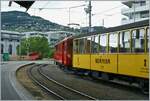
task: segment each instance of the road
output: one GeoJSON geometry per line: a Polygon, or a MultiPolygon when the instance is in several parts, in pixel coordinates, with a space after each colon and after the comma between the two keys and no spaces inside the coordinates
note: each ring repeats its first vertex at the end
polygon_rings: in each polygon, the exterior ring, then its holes
{"type": "MultiPolygon", "coordinates": [[[[35,98],[31,98],[33,97],[20,85],[16,79],[15,75],[15,71],[22,65],[30,63],[35,61],[20,61],[20,62],[18,61],[14,62],[16,61],[11,61],[9,62],[3,62],[1,65],[1,99],[4,100],[32,100],[35,98]]],[[[49,61],[37,61],[35,62],[37,63],[49,63],[49,61]]]]}

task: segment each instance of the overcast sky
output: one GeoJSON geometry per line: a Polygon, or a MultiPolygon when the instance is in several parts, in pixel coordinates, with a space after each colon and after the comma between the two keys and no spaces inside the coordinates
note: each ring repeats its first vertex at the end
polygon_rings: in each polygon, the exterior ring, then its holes
{"type": "MultiPolygon", "coordinates": [[[[39,16],[47,20],[63,25],[67,25],[69,22],[69,7],[82,5],[84,4],[88,5],[88,2],[84,1],[36,1],[28,11],[29,14],[39,16]],[[63,9],[51,9],[53,8],[65,8],[63,9]],[[40,10],[37,8],[45,8],[41,10],[40,10]]],[[[127,7],[120,2],[122,1],[92,1],[92,14],[96,14],[92,16],[92,26],[102,26],[102,21],[104,18],[104,25],[105,27],[109,27],[116,26],[121,24],[121,19],[125,16],[121,15],[121,9],[127,7]]],[[[71,9],[70,18],[70,23],[76,23],[81,25],[79,26],[85,27],[83,26],[88,26],[88,15],[85,13],[84,8],[88,7],[86,6],[81,6],[83,7],[73,8],[71,9]]],[[[13,2],[11,7],[8,7],[9,2],[7,1],[1,1],[1,11],[10,11],[14,10],[21,11],[25,11],[25,8],[20,7],[20,6],[13,2]]]]}

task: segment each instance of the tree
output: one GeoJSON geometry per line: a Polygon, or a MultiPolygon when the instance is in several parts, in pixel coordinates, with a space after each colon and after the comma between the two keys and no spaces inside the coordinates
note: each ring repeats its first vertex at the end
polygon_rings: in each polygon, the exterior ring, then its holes
{"type": "Polygon", "coordinates": [[[20,54],[20,49],[21,51],[21,55],[27,55],[32,52],[36,52],[42,55],[40,56],[43,58],[48,58],[50,55],[52,51],[49,46],[47,38],[43,37],[29,37],[31,38],[26,38],[22,39],[21,44],[21,48],[19,45],[17,48],[17,53],[20,54]]]}

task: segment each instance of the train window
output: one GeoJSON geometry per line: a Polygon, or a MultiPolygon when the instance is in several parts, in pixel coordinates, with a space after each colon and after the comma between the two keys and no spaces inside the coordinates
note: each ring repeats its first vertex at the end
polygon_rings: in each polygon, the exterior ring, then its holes
{"type": "Polygon", "coordinates": [[[95,37],[93,35],[91,38],[91,53],[94,53],[94,43],[95,37]]]}
{"type": "Polygon", "coordinates": [[[94,40],[92,46],[93,46],[92,49],[93,51],[91,52],[96,53],[100,52],[99,51],[99,35],[95,35],[97,36],[94,36],[94,40]]]}
{"type": "Polygon", "coordinates": [[[133,30],[132,33],[132,52],[144,52],[144,36],[145,30],[143,29],[135,29],[137,30],[133,30]]]}
{"type": "Polygon", "coordinates": [[[110,33],[109,38],[109,52],[111,53],[113,53],[117,52],[118,42],[118,34],[114,33],[110,33]]]}
{"type": "Polygon", "coordinates": [[[73,49],[74,53],[78,53],[78,51],[79,41],[78,40],[74,40],[74,44],[73,49]]]}
{"type": "Polygon", "coordinates": [[[147,32],[147,46],[148,44],[147,48],[147,52],[149,52],[150,43],[149,40],[149,36],[150,32],[148,27],[147,32]]]}
{"type": "Polygon", "coordinates": [[[85,53],[85,51],[84,47],[85,43],[84,38],[83,39],[79,39],[79,53],[81,54],[85,53]]]}
{"type": "Polygon", "coordinates": [[[125,32],[121,32],[120,35],[120,43],[119,41],[120,48],[120,50],[119,48],[120,52],[130,52],[130,32],[128,31],[123,31],[125,32]]]}
{"type": "Polygon", "coordinates": [[[101,52],[105,53],[107,48],[107,35],[105,33],[104,35],[100,35],[100,52],[101,52]]]}
{"type": "Polygon", "coordinates": [[[91,47],[91,52],[94,53],[98,53],[99,40],[99,36],[97,34],[96,36],[92,36],[91,47]]]}
{"type": "Polygon", "coordinates": [[[92,52],[91,51],[91,42],[92,38],[90,37],[89,36],[86,40],[85,48],[85,52],[88,53],[92,52]]]}

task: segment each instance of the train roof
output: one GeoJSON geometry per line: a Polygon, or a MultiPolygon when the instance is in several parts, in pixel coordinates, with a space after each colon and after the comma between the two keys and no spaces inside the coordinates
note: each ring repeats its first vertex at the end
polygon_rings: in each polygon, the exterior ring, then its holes
{"type": "Polygon", "coordinates": [[[83,34],[76,36],[74,36],[74,38],[78,38],[88,36],[95,35],[99,33],[100,34],[101,33],[105,33],[118,31],[123,30],[134,28],[145,26],[149,26],[149,19],[147,20],[145,20],[133,23],[123,25],[114,27],[105,28],[101,30],[101,31],[97,33],[93,32],[92,34],[90,33],[83,34]]]}
{"type": "Polygon", "coordinates": [[[68,36],[70,37],[65,37],[65,38],[54,45],[55,46],[69,39],[73,38],[73,36],[68,36]]]}

